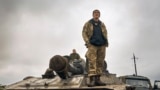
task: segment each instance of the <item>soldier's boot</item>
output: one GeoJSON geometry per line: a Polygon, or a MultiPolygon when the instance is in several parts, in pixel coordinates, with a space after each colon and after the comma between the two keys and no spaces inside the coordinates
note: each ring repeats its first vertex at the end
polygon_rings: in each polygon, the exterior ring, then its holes
{"type": "Polygon", "coordinates": [[[105,86],[107,84],[105,83],[100,80],[100,75],[98,75],[97,77],[96,75],[96,80],[95,85],[98,86],[105,86]]]}
{"type": "Polygon", "coordinates": [[[91,76],[89,77],[90,79],[90,84],[89,82],[88,87],[92,87],[95,86],[95,76],[91,76]]]}

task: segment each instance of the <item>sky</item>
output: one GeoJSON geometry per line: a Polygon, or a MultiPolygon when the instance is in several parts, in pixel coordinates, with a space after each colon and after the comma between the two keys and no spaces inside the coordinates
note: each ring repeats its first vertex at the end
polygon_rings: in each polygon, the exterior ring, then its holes
{"type": "Polygon", "coordinates": [[[69,55],[74,48],[79,53],[81,57],[85,59],[85,54],[87,50],[84,44],[85,44],[82,37],[82,30],[84,23],[92,18],[92,11],[95,9],[99,9],[101,13],[100,20],[105,23],[108,33],[109,46],[106,50],[106,57],[105,59],[107,63],[109,72],[118,75],[116,76],[130,75],[134,74],[133,53],[138,57],[137,61],[137,70],[138,74],[150,78],[152,82],[155,80],[160,80],[159,62],[160,56],[160,15],[160,0],[62,0],[0,0],[0,84],[7,85],[14,83],[21,80],[27,76],[31,76],[40,77],[45,71],[48,67],[50,58],[55,55],[69,55]]]}

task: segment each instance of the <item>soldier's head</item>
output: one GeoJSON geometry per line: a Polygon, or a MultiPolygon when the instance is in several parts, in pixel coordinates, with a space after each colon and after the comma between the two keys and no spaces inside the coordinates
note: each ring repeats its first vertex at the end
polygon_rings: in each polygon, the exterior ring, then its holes
{"type": "Polygon", "coordinates": [[[74,52],[72,53],[76,53],[76,50],[75,49],[71,50],[74,52]]]}
{"type": "Polygon", "coordinates": [[[49,68],[53,69],[61,79],[66,79],[67,78],[68,66],[68,62],[67,58],[64,57],[59,55],[54,55],[56,56],[53,56],[50,60],[49,68]]]}
{"type": "Polygon", "coordinates": [[[65,70],[67,66],[68,60],[62,56],[58,55],[53,56],[50,60],[49,68],[50,68],[56,71],[61,71],[65,70]]]}
{"type": "Polygon", "coordinates": [[[94,19],[99,19],[100,15],[100,11],[97,9],[93,10],[93,13],[92,14],[94,19]]]}

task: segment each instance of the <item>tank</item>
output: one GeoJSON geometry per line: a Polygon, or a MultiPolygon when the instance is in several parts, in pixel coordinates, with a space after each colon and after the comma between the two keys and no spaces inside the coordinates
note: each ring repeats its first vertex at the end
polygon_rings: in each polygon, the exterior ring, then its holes
{"type": "Polygon", "coordinates": [[[85,75],[74,75],[74,76],[69,78],[65,80],[61,79],[60,77],[56,75],[54,78],[48,79],[44,79],[41,77],[35,77],[31,76],[27,77],[20,81],[12,84],[11,85],[7,85],[5,89],[8,90],[132,90],[132,89],[122,82],[116,77],[116,74],[105,74],[101,76],[101,80],[107,84],[106,86],[102,86],[88,87],[87,84],[89,81],[88,77],[85,75]]]}
{"type": "Polygon", "coordinates": [[[5,89],[8,90],[133,90],[132,88],[128,86],[124,83],[120,81],[116,75],[116,74],[109,73],[108,70],[106,72],[106,68],[107,66],[104,67],[105,71],[104,69],[103,75],[101,75],[100,79],[108,85],[102,86],[100,86],[88,87],[89,79],[86,72],[87,69],[85,68],[83,63],[81,63],[85,60],[74,60],[74,62],[68,63],[70,62],[69,59],[65,58],[64,57],[59,55],[56,55],[50,59],[49,68],[46,70],[45,74],[42,75],[42,77],[36,77],[30,76],[26,77],[22,80],[18,82],[14,83],[10,85],[7,85],[5,89]]]}

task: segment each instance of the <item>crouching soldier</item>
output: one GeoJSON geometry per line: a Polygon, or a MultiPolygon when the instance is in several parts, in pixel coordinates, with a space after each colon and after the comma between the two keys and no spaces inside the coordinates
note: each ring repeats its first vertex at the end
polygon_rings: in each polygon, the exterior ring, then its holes
{"type": "Polygon", "coordinates": [[[57,55],[53,56],[50,60],[49,65],[49,67],[46,71],[44,75],[41,76],[44,78],[52,78],[56,75],[52,72],[55,71],[58,76],[62,79],[66,79],[72,76],[73,75],[84,74],[85,71],[84,66],[81,62],[77,60],[73,61],[73,63],[69,63],[69,57],[57,55]]]}

